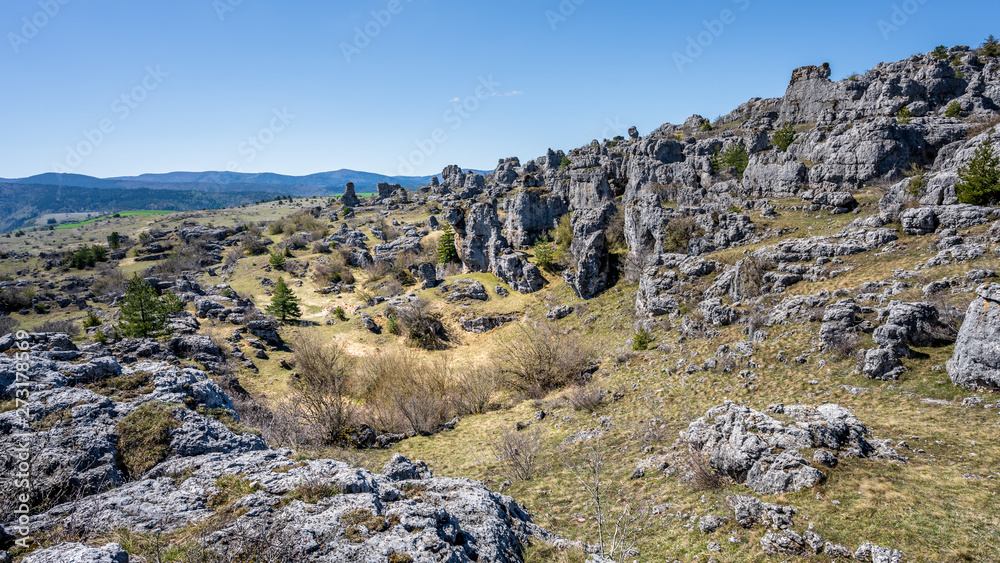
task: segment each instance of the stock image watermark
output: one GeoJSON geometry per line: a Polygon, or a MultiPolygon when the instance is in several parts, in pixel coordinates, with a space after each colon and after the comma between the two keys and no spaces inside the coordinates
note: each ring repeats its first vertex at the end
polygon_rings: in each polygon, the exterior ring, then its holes
{"type": "Polygon", "coordinates": [[[425,137],[414,141],[415,149],[406,156],[399,158],[399,175],[412,175],[417,168],[425,163],[448,139],[448,130],[457,131],[481,108],[484,101],[496,97],[508,97],[522,95],[521,91],[516,90],[505,92],[500,90],[502,84],[493,79],[493,74],[486,77],[480,76],[478,80],[478,84],[471,95],[464,97],[456,97],[449,101],[449,107],[442,115],[442,119],[448,127],[438,127],[433,130],[425,137]]]}
{"type": "Polygon", "coordinates": [[[904,26],[909,23],[911,19],[928,0],[907,0],[899,4],[893,4],[891,14],[888,19],[879,19],[877,25],[884,40],[888,41],[893,33],[898,32],[904,26]]]}
{"type": "Polygon", "coordinates": [[[236,11],[237,8],[243,4],[244,0],[213,0],[212,4],[215,12],[220,22],[224,22],[227,15],[236,11]]]}
{"type": "Polygon", "coordinates": [[[616,116],[615,118],[607,118],[604,122],[605,127],[602,131],[600,139],[611,139],[617,136],[623,135],[628,132],[628,128],[621,120],[620,116],[616,116]]]}
{"type": "Polygon", "coordinates": [[[242,172],[242,165],[251,163],[274,142],[279,134],[287,129],[290,124],[296,119],[296,115],[291,113],[287,107],[272,109],[272,115],[267,126],[263,127],[240,143],[237,148],[237,153],[242,157],[242,161],[234,160],[228,163],[227,170],[231,172],[242,172]]]}
{"type": "Polygon", "coordinates": [[[158,66],[147,66],[145,75],[136,86],[113,99],[110,105],[110,111],[114,118],[108,117],[101,119],[94,128],[84,129],[82,133],[82,139],[76,143],[65,147],[66,153],[62,161],[56,161],[52,163],[53,171],[59,173],[69,173],[81,166],[87,157],[94,153],[117,129],[115,117],[119,123],[127,120],[149,96],[152,92],[158,89],[169,75],[158,66]]]}
{"type": "Polygon", "coordinates": [[[735,7],[734,9],[727,8],[722,10],[716,18],[703,20],[702,24],[703,30],[694,35],[686,36],[686,47],[681,51],[674,51],[672,58],[679,72],[683,72],[685,68],[705,53],[706,49],[710,48],[723,34],[727,27],[735,23],[738,19],[738,14],[748,9],[751,4],[751,0],[731,0],[735,7]]]}
{"type": "Polygon", "coordinates": [[[14,545],[27,550],[34,541],[30,524],[32,480],[31,423],[29,404],[31,396],[29,372],[31,365],[29,334],[22,330],[15,333],[15,341],[13,346],[15,366],[15,380],[11,386],[14,390],[15,409],[18,414],[18,430],[12,429],[10,437],[19,443],[6,454],[13,459],[13,475],[6,476],[12,484],[14,509],[13,520],[14,526],[6,531],[15,535],[14,545]]]}
{"type": "Polygon", "coordinates": [[[341,41],[340,48],[346,62],[350,64],[355,56],[360,55],[392,22],[396,16],[403,12],[406,3],[410,3],[414,0],[393,0],[389,0],[384,9],[370,11],[371,19],[362,26],[355,26],[355,34],[351,42],[341,41]]]}
{"type": "Polygon", "coordinates": [[[549,25],[553,31],[557,30],[558,26],[567,21],[570,17],[576,13],[578,8],[587,1],[585,0],[562,0],[555,9],[546,10],[545,17],[549,25]]]}
{"type": "Polygon", "coordinates": [[[72,0],[39,0],[38,4],[39,10],[28,16],[22,17],[20,28],[15,32],[8,32],[7,38],[15,54],[19,53],[23,47],[36,37],[49,23],[61,13],[62,7],[70,4],[72,0]]]}

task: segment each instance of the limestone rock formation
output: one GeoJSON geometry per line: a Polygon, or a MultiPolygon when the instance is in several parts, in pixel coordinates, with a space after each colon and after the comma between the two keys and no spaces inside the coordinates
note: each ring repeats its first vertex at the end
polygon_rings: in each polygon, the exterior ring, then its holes
{"type": "Polygon", "coordinates": [[[947,369],[952,382],[963,387],[974,388],[1000,389],[1000,284],[992,283],[981,286],[976,290],[977,298],[970,305],[956,342],[954,355],[947,363],[947,369]]]}

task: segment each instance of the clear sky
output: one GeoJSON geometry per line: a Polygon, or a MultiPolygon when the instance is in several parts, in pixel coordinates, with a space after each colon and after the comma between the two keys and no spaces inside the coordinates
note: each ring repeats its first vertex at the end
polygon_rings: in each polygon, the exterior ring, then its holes
{"type": "Polygon", "coordinates": [[[551,148],[568,149],[626,132],[634,124],[644,134],[666,122],[680,122],[695,112],[713,119],[752,97],[781,96],[794,67],[831,62],[834,80],[944,44],[978,45],[990,32],[1000,36],[1000,2],[931,0],[794,2],[755,0],[670,1],[600,0],[285,0],[4,0],[0,6],[0,77],[0,177],[21,177],[49,171],[66,171],[103,177],[151,172],[225,170],[303,174],[346,168],[389,174],[435,174],[452,162],[464,168],[492,169],[501,157],[535,158],[551,148]]]}

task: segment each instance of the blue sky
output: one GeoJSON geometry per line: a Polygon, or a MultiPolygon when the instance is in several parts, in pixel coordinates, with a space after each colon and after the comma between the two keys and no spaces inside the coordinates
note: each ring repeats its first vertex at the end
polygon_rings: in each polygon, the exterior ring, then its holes
{"type": "Polygon", "coordinates": [[[1000,2],[939,0],[800,2],[717,0],[702,2],[608,0],[364,0],[355,1],[163,0],[5,0],[0,7],[2,87],[0,91],[0,177],[20,177],[56,170],[104,177],[179,170],[227,170],[303,174],[345,168],[392,174],[434,174],[452,162],[466,168],[491,169],[501,157],[535,158],[548,148],[569,149],[637,127],[644,134],[666,122],[679,122],[695,112],[713,119],[752,97],[781,96],[794,67],[830,61],[835,79],[942,45],[977,45],[990,33],[1000,35],[1000,2]]]}

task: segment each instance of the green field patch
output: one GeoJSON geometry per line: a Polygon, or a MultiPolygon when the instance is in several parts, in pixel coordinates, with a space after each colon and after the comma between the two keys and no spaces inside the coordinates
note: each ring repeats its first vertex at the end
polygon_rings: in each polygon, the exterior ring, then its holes
{"type": "Polygon", "coordinates": [[[147,216],[161,215],[173,213],[176,211],[162,210],[138,210],[134,211],[125,211],[76,222],[58,226],[54,229],[70,229],[97,222],[106,219],[118,217],[147,216]]]}

